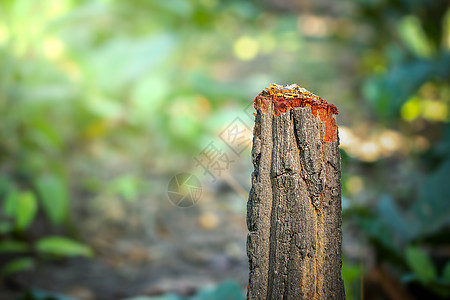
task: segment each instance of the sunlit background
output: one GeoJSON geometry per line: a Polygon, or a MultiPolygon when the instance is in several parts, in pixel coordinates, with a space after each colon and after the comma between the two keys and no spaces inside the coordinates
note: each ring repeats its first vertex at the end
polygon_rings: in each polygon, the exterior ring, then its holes
{"type": "Polygon", "coordinates": [[[446,0],[255,0],[251,1],[185,0],[150,1],[77,0],[3,0],[0,5],[0,299],[112,299],[244,299],[249,269],[246,253],[246,205],[252,169],[250,150],[254,111],[251,102],[258,93],[273,82],[281,84],[296,83],[337,106],[342,160],[343,246],[343,275],[347,299],[444,299],[450,296],[450,50],[450,11],[446,0]],[[170,197],[170,179],[193,173],[195,191],[185,186],[176,192],[189,194],[190,203],[182,205],[170,197]]]}

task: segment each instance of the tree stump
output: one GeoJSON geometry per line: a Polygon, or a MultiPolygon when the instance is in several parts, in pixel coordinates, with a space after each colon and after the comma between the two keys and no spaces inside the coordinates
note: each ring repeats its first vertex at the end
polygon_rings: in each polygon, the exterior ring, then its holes
{"type": "Polygon", "coordinates": [[[344,286],[341,276],[341,245],[342,241],[341,226],[342,221],[341,210],[340,155],[338,144],[337,126],[333,115],[338,113],[335,106],[295,85],[285,87],[274,84],[255,97],[254,104],[256,111],[252,155],[254,170],[252,177],[252,184],[247,207],[247,219],[248,231],[247,250],[250,268],[247,299],[345,299],[344,286]]]}

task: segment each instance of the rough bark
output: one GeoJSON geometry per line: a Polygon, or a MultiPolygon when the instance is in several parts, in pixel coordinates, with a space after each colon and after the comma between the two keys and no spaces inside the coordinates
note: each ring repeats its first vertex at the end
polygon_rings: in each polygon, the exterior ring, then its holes
{"type": "Polygon", "coordinates": [[[340,156],[336,132],[335,142],[325,141],[325,123],[311,113],[311,106],[297,107],[275,116],[273,106],[269,105],[264,111],[258,108],[255,121],[252,156],[254,167],[251,189],[247,207],[247,219],[248,231],[247,250],[250,266],[248,293],[248,299],[345,299],[344,286],[341,277],[341,221],[341,209],[340,156]]]}

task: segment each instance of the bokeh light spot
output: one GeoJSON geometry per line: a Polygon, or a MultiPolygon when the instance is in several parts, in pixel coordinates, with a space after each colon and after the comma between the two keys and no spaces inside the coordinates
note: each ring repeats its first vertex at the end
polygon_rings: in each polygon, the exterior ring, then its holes
{"type": "Polygon", "coordinates": [[[213,230],[214,229],[219,225],[219,219],[217,215],[215,213],[211,212],[205,212],[201,214],[198,219],[198,222],[201,228],[209,230],[213,230]]]}
{"type": "Polygon", "coordinates": [[[425,100],[424,102],[423,100],[423,117],[428,120],[433,121],[445,121],[448,115],[448,108],[446,104],[438,101],[429,100],[425,100]]]}
{"type": "Polygon", "coordinates": [[[350,176],[346,183],[346,187],[350,194],[354,195],[357,194],[362,191],[364,187],[364,183],[361,177],[357,176],[350,176]]]}
{"type": "Polygon", "coordinates": [[[5,41],[7,41],[9,37],[7,29],[5,26],[1,26],[0,24],[0,44],[3,44],[7,42],[5,41]]]}
{"type": "Polygon", "coordinates": [[[417,98],[412,98],[403,105],[401,109],[401,117],[406,121],[412,121],[416,119],[420,114],[421,110],[420,104],[420,100],[417,98]]]}
{"type": "Polygon", "coordinates": [[[379,158],[380,154],[380,150],[379,146],[376,142],[372,141],[366,141],[362,143],[361,148],[360,159],[367,162],[372,162],[379,158]]]}
{"type": "Polygon", "coordinates": [[[325,18],[313,15],[306,15],[299,17],[297,25],[298,25],[298,29],[304,36],[311,37],[322,37],[328,34],[328,25],[325,18]]]}
{"type": "Polygon", "coordinates": [[[238,39],[234,44],[234,53],[237,58],[245,61],[254,59],[258,54],[259,52],[259,45],[257,41],[253,38],[247,36],[243,36],[238,39]]]}
{"type": "Polygon", "coordinates": [[[379,139],[380,140],[378,140],[381,147],[387,152],[392,152],[397,150],[400,148],[401,140],[401,139],[398,133],[397,133],[393,131],[387,130],[380,134],[379,139]]]}
{"type": "Polygon", "coordinates": [[[45,55],[48,59],[55,59],[59,58],[62,54],[64,50],[64,46],[62,42],[58,39],[52,38],[51,38],[44,40],[43,47],[45,55]]]}
{"type": "Polygon", "coordinates": [[[353,146],[357,142],[356,139],[355,135],[353,133],[349,128],[345,126],[341,126],[339,129],[339,137],[340,145],[344,148],[353,146]]]}

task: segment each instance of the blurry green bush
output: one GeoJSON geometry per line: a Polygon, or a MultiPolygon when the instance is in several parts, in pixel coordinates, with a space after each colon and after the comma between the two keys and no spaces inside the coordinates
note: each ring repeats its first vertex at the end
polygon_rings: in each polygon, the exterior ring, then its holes
{"type": "Polygon", "coordinates": [[[425,136],[429,143],[428,149],[411,153],[408,159],[412,166],[406,178],[399,175],[400,183],[389,182],[393,168],[380,169],[381,165],[373,164],[372,169],[386,178],[372,184],[379,185],[379,198],[373,206],[354,205],[344,212],[347,222],[352,222],[362,230],[376,250],[376,265],[388,264],[396,273],[399,280],[417,292],[416,283],[429,291],[417,293],[426,297],[450,297],[450,254],[438,251],[449,244],[450,220],[450,186],[447,181],[450,176],[450,134],[449,117],[450,95],[450,12],[447,1],[410,1],[359,1],[362,21],[375,29],[376,34],[370,40],[371,51],[365,50],[363,72],[367,79],[363,84],[363,94],[370,102],[375,111],[377,120],[386,127],[395,128],[412,139],[425,136]],[[406,186],[408,191],[402,193],[406,186]]]}

